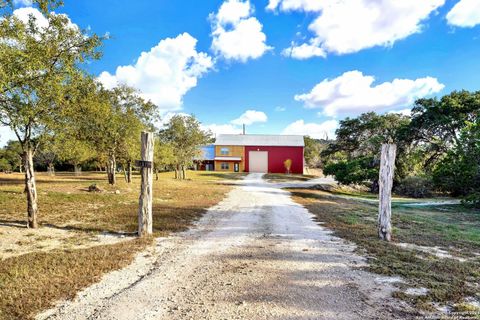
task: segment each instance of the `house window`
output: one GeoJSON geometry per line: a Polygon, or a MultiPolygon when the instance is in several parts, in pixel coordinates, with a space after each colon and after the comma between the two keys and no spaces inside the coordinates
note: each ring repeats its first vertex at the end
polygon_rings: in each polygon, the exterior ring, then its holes
{"type": "Polygon", "coordinates": [[[221,169],[224,170],[229,170],[229,163],[227,162],[222,162],[221,165],[221,169]]]}
{"type": "Polygon", "coordinates": [[[222,155],[229,155],[229,148],[221,148],[220,153],[222,155]]]}

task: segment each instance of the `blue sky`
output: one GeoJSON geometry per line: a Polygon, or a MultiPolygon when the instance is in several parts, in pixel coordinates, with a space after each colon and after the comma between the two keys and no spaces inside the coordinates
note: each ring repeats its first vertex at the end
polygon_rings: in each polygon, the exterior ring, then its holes
{"type": "MultiPolygon", "coordinates": [[[[123,0],[65,0],[65,6],[56,11],[69,15],[72,22],[95,33],[111,35],[103,46],[104,58],[87,65],[88,70],[109,87],[123,81],[136,87],[160,106],[164,119],[178,112],[195,114],[206,127],[218,133],[239,132],[240,123],[248,123],[248,133],[273,133],[308,134],[315,137],[332,136],[339,120],[371,110],[381,113],[408,109],[414,99],[426,96],[439,96],[458,89],[479,90],[480,83],[480,0],[382,0],[350,0],[346,6],[335,0],[212,0],[208,1],[138,0],[134,2],[123,0]]],[[[29,5],[27,0],[17,0],[18,9],[29,5]]],[[[8,132],[1,130],[0,144],[9,136],[8,132]]]]}

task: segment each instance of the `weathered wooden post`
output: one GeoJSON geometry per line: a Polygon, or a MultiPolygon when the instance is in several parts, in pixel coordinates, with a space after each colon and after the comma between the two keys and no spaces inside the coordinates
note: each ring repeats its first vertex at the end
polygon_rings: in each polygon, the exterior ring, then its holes
{"type": "Polygon", "coordinates": [[[154,144],[153,133],[149,132],[142,132],[141,137],[141,160],[137,162],[137,166],[141,167],[141,187],[139,201],[138,226],[138,235],[141,237],[150,234],[152,234],[153,230],[152,205],[153,193],[153,160],[154,144]]]}
{"type": "Polygon", "coordinates": [[[391,223],[391,194],[393,183],[394,172],[396,153],[396,144],[382,144],[379,178],[379,204],[378,227],[378,232],[380,239],[387,241],[391,241],[391,234],[392,230],[391,223]]]}

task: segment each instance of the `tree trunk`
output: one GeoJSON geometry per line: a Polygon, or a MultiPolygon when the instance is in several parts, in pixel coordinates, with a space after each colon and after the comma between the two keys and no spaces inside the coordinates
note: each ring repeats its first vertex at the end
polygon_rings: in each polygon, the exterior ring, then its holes
{"type": "Polygon", "coordinates": [[[139,200],[138,223],[138,235],[141,237],[150,234],[152,234],[153,230],[152,205],[153,197],[153,162],[154,144],[153,133],[146,132],[142,132],[141,139],[141,160],[152,163],[150,167],[141,167],[141,188],[139,200]]]}
{"type": "Polygon", "coordinates": [[[175,170],[175,179],[180,179],[179,166],[180,165],[176,165],[175,170]]]}
{"type": "Polygon", "coordinates": [[[391,193],[393,184],[394,170],[396,154],[396,145],[392,144],[383,144],[382,147],[379,180],[379,204],[378,227],[379,238],[386,241],[391,241],[391,234],[392,230],[391,223],[391,193]]]}
{"type": "Polygon", "coordinates": [[[24,166],[24,162],[23,159],[20,159],[19,170],[20,173],[23,173],[23,171],[22,167],[24,166]]]}
{"type": "Polygon", "coordinates": [[[128,160],[127,165],[127,183],[131,183],[132,181],[132,161],[130,160],[128,160]]]}
{"type": "Polygon", "coordinates": [[[182,166],[182,178],[183,180],[187,179],[186,168],[185,166],[182,166]]]}
{"type": "Polygon", "coordinates": [[[108,172],[108,180],[109,184],[114,185],[116,184],[116,159],[114,155],[112,155],[109,157],[107,170],[108,172]]]}
{"type": "Polygon", "coordinates": [[[77,176],[81,174],[81,168],[78,164],[74,164],[74,175],[77,176]]]}
{"type": "Polygon", "coordinates": [[[47,171],[49,176],[54,176],[55,174],[55,170],[53,162],[49,163],[48,164],[47,171]]]}
{"type": "Polygon", "coordinates": [[[155,169],[156,182],[157,180],[158,182],[159,178],[158,169],[155,169]]]}
{"type": "Polygon", "coordinates": [[[125,166],[123,166],[124,178],[126,183],[127,182],[128,184],[127,170],[125,166]]]}
{"type": "Polygon", "coordinates": [[[33,151],[29,148],[23,153],[23,161],[25,172],[25,190],[27,198],[28,225],[28,228],[38,228],[38,224],[37,217],[38,213],[37,194],[36,188],[34,167],[33,160],[33,151]]]}

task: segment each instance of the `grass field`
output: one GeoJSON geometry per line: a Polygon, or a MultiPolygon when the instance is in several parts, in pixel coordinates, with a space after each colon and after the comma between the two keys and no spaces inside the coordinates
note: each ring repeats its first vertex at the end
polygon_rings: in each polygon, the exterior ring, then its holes
{"type": "MultiPolygon", "coordinates": [[[[77,291],[99,280],[102,274],[129,265],[136,253],[152,243],[152,239],[135,240],[133,236],[137,228],[137,215],[139,188],[139,177],[135,176],[131,185],[124,182],[123,176],[118,175],[118,184],[113,187],[108,185],[104,173],[88,173],[78,176],[66,173],[60,173],[53,177],[40,173],[37,177],[39,200],[39,230],[29,230],[25,228],[26,213],[26,201],[23,192],[23,176],[19,174],[0,174],[0,319],[27,319],[61,299],[72,298],[77,291]],[[118,241],[107,245],[98,240],[98,235],[106,232],[118,237],[118,241]],[[88,186],[95,183],[102,191],[98,193],[87,192],[88,186]]],[[[163,236],[186,229],[210,207],[220,201],[231,188],[227,179],[238,179],[241,175],[206,172],[188,172],[189,181],[178,181],[173,179],[173,173],[162,173],[154,185],[153,215],[155,236],[163,236]]]]}
{"type": "Polygon", "coordinates": [[[343,194],[331,193],[319,190],[303,189],[292,189],[293,199],[313,213],[324,226],[334,231],[340,237],[356,243],[360,251],[368,256],[371,270],[380,274],[402,276],[408,283],[398,284],[401,290],[412,287],[429,289],[426,295],[406,294],[404,290],[397,291],[396,295],[420,308],[433,311],[436,304],[447,305],[458,311],[468,311],[474,308],[471,304],[466,304],[465,299],[473,298],[480,302],[480,212],[457,205],[433,206],[406,206],[407,199],[400,199],[394,202],[392,222],[394,230],[393,243],[378,241],[376,229],[377,206],[375,202],[362,201],[351,195],[347,197],[343,194]]]}

